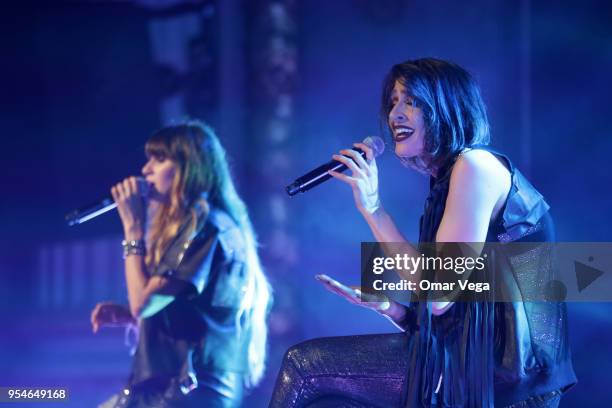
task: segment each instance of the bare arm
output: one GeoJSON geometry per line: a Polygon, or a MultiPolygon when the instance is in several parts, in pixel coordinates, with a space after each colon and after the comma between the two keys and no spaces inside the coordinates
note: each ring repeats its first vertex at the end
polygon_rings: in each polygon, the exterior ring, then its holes
{"type": "Polygon", "coordinates": [[[143,317],[147,317],[156,313],[174,300],[175,296],[187,288],[189,284],[180,280],[158,276],[149,277],[147,273],[143,255],[131,255],[125,258],[125,277],[127,286],[130,309],[131,314],[136,318],[143,317]]]}
{"type": "MultiPolygon", "coordinates": [[[[146,269],[144,254],[131,254],[125,257],[125,276],[131,315],[135,318],[150,316],[160,310],[172,301],[176,295],[186,289],[189,283],[174,279],[155,276],[151,278],[146,269]]],[[[124,230],[125,239],[129,241],[143,241],[145,234],[145,213],[140,182],[134,177],[129,177],[111,188],[111,193],[116,203],[124,230]]]]}
{"type": "MultiPolygon", "coordinates": [[[[473,249],[478,257],[481,253],[495,206],[502,200],[505,200],[510,184],[509,172],[487,151],[473,150],[462,155],[454,165],[450,181],[449,191],[443,216],[436,237],[436,242],[451,242],[474,243],[473,249]]],[[[453,302],[432,302],[432,314],[437,315],[442,314],[452,306],[453,302]]]]}
{"type": "Polygon", "coordinates": [[[405,237],[401,234],[392,218],[380,204],[375,211],[371,213],[362,213],[372,232],[377,242],[395,242],[408,243],[405,237]]]}
{"type": "MultiPolygon", "coordinates": [[[[367,162],[354,150],[341,150],[342,155],[334,155],[333,158],[345,164],[353,172],[350,176],[330,170],[330,175],[346,183],[352,188],[355,202],[358,209],[368,224],[375,238],[382,246],[389,257],[398,252],[397,246],[386,246],[385,243],[401,243],[401,252],[414,257],[419,255],[418,251],[412,246],[400,232],[392,218],[383,208],[379,198],[378,189],[378,169],[371,148],[361,142],[353,145],[366,152],[367,162]]],[[[406,279],[415,280],[419,278],[418,273],[413,275],[401,276],[406,279]]]]}
{"type": "MultiPolygon", "coordinates": [[[[349,185],[352,189],[355,202],[358,209],[368,224],[375,238],[381,245],[387,256],[393,257],[398,251],[413,257],[419,256],[419,252],[412,246],[400,232],[392,218],[383,208],[379,198],[378,189],[378,172],[376,162],[371,148],[361,142],[353,144],[366,153],[366,160],[354,150],[343,150],[339,152],[343,155],[334,155],[333,158],[345,164],[353,172],[350,176],[330,170],[330,175],[349,185]]],[[[407,307],[399,303],[385,297],[385,302],[379,303],[372,307],[361,299],[357,304],[374,310],[388,319],[397,327],[403,330],[407,329],[402,325],[406,317],[407,307]]],[[[326,288],[350,301],[356,294],[349,289],[341,289],[328,282],[326,288]]],[[[397,271],[402,278],[415,282],[420,279],[420,271],[415,271],[411,274],[402,271],[397,271]]]]}

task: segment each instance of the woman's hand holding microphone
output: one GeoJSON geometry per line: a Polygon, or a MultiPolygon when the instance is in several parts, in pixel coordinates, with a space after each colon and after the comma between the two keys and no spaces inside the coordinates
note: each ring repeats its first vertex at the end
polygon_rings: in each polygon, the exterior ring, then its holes
{"type": "Polygon", "coordinates": [[[140,177],[129,177],[111,187],[111,193],[113,198],[117,205],[117,209],[124,229],[125,239],[129,241],[134,240],[140,240],[144,239],[146,223],[146,209],[145,202],[149,189],[148,185],[144,179],[140,177]]]}
{"type": "MultiPolygon", "coordinates": [[[[143,177],[129,177],[118,183],[111,188],[111,195],[116,204],[123,227],[126,241],[140,241],[144,239],[146,222],[146,198],[149,191],[149,187],[143,177]]],[[[91,323],[94,334],[102,327],[123,327],[136,324],[136,320],[132,316],[128,307],[110,302],[102,302],[97,304],[91,313],[91,323]]]]}
{"type": "Polygon", "coordinates": [[[353,191],[354,200],[359,211],[366,217],[372,214],[380,208],[380,202],[378,190],[378,170],[372,149],[364,143],[356,143],[353,145],[367,154],[365,160],[360,153],[355,150],[349,149],[341,150],[339,155],[333,155],[334,159],[346,165],[351,171],[351,175],[347,175],[333,171],[329,171],[329,174],[335,178],[350,185],[353,191]]]}

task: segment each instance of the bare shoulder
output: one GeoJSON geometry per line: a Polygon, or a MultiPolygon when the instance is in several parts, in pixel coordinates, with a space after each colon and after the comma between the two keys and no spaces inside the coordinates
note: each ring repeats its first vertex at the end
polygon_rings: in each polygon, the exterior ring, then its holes
{"type": "Polygon", "coordinates": [[[487,214],[490,210],[490,220],[496,218],[503,207],[509,193],[512,181],[510,172],[498,157],[485,150],[475,149],[463,153],[457,160],[452,171],[450,183],[450,191],[453,195],[469,202],[472,206],[486,209],[487,214]],[[476,204],[471,201],[470,197],[476,200],[476,204]]]}
{"type": "Polygon", "coordinates": [[[482,182],[494,185],[504,189],[510,182],[510,172],[502,162],[494,155],[488,151],[480,149],[476,149],[467,151],[460,155],[455,164],[452,173],[452,179],[461,184],[467,183],[482,182]]]}
{"type": "Polygon", "coordinates": [[[478,149],[474,149],[463,152],[458,158],[456,164],[460,166],[463,165],[478,169],[501,170],[507,170],[500,160],[492,153],[486,150],[478,149]]]}

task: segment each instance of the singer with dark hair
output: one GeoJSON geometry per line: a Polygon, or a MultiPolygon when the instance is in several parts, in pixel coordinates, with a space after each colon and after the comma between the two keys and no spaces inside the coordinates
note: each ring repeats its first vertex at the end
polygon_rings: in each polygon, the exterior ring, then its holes
{"type": "Polygon", "coordinates": [[[124,231],[125,277],[130,307],[109,303],[99,303],[93,311],[91,317],[94,333],[102,326],[137,325],[139,335],[131,374],[125,389],[101,406],[108,407],[240,407],[244,387],[255,386],[262,377],[266,354],[267,325],[266,318],[271,299],[271,291],[257,256],[255,235],[244,204],[234,188],[223,148],[211,128],[200,122],[191,121],[159,130],[146,142],[145,151],[148,160],[142,169],[143,179],[130,177],[112,187],[111,194],[117,205],[124,231]]]}
{"type": "MultiPolygon", "coordinates": [[[[271,401],[270,407],[557,407],[562,394],[576,382],[567,341],[567,316],[565,304],[557,302],[431,301],[412,302],[407,305],[346,286],[325,275],[317,275],[327,289],[358,305],[372,309],[391,320],[403,333],[315,339],[293,346],[285,356],[271,401]]],[[[355,203],[377,241],[401,243],[412,256],[419,256],[421,244],[452,242],[480,243],[489,242],[554,242],[554,230],[548,204],[506,156],[488,147],[490,136],[486,110],[476,83],[468,72],[456,64],[438,59],[426,58],[406,61],[393,66],[383,82],[381,116],[393,140],[396,155],[403,164],[429,176],[430,189],[420,221],[419,246],[411,247],[381,203],[378,191],[378,169],[370,148],[361,142],[354,145],[367,153],[365,159],[353,149],[343,150],[333,158],[349,167],[350,175],[332,171],[330,175],[352,187],[355,203]]],[[[513,264],[500,262],[494,266],[508,279],[508,288],[517,288],[539,278],[542,271],[534,267],[532,276],[517,275],[513,264]]],[[[547,260],[524,257],[527,266],[548,265],[547,260]]]]}

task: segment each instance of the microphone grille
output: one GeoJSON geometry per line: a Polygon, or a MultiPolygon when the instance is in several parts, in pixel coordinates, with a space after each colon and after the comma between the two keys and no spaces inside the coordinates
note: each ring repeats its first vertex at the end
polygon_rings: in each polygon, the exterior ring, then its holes
{"type": "Polygon", "coordinates": [[[385,148],[385,144],[382,138],[378,136],[367,136],[363,141],[364,145],[365,144],[372,149],[375,158],[379,156],[384,152],[385,148]]]}

